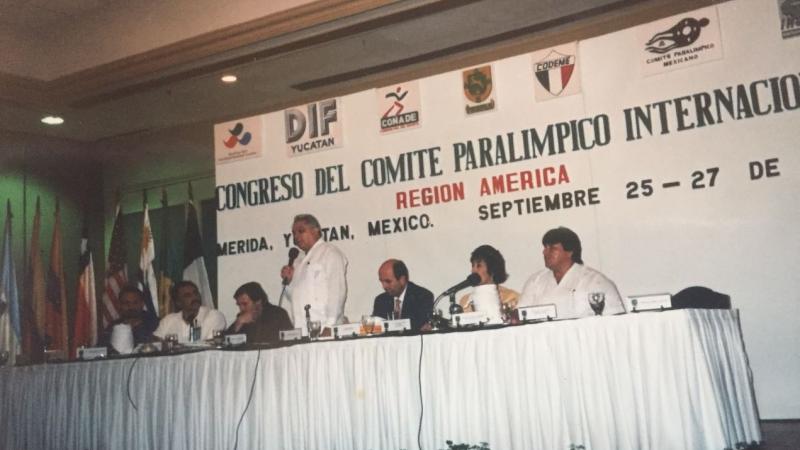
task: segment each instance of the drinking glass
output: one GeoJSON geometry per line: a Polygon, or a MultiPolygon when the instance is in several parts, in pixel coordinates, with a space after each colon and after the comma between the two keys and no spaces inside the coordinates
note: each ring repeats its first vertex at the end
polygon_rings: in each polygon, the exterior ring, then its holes
{"type": "Polygon", "coordinates": [[[312,341],[316,341],[319,337],[321,330],[321,321],[310,321],[309,324],[309,334],[312,341]]]}
{"type": "Polygon", "coordinates": [[[213,331],[213,343],[214,345],[219,347],[223,346],[224,342],[224,330],[218,329],[213,331]]]}
{"type": "Polygon", "coordinates": [[[192,342],[198,342],[201,340],[202,332],[202,328],[199,326],[191,326],[189,332],[189,341],[192,342]]]}
{"type": "Polygon", "coordinates": [[[177,334],[172,333],[174,334],[167,334],[165,337],[166,351],[171,351],[175,350],[176,346],[177,346],[178,338],[177,334]]]}
{"type": "Polygon", "coordinates": [[[605,305],[605,293],[601,292],[593,292],[588,295],[589,304],[596,315],[601,315],[605,305]]]}
{"type": "Polygon", "coordinates": [[[367,335],[371,335],[373,332],[375,322],[373,317],[368,315],[363,315],[362,317],[361,324],[364,331],[367,335]]]}
{"type": "Polygon", "coordinates": [[[431,318],[431,330],[434,331],[438,331],[442,321],[442,313],[441,309],[437,309],[437,310],[433,312],[433,314],[431,318]]]}

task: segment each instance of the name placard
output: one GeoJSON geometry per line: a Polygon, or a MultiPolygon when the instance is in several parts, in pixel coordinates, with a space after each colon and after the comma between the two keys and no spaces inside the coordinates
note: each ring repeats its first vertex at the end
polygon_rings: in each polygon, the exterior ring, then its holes
{"type": "Polygon", "coordinates": [[[386,332],[401,332],[411,330],[411,326],[410,319],[406,318],[407,319],[389,320],[383,322],[385,327],[386,332]]]}
{"type": "Polygon", "coordinates": [[[334,326],[334,339],[342,339],[355,337],[359,336],[361,329],[361,323],[351,323],[349,324],[342,324],[334,326]]]}
{"type": "Polygon", "coordinates": [[[295,328],[291,330],[283,330],[279,331],[279,337],[280,341],[297,341],[302,339],[302,328],[295,328]]]}
{"type": "Polygon", "coordinates": [[[107,347],[85,347],[78,349],[78,355],[79,359],[84,360],[88,360],[101,359],[106,358],[107,354],[107,347]]]}
{"type": "Polygon", "coordinates": [[[671,295],[665,293],[663,294],[652,294],[631,296],[627,297],[630,312],[668,309],[672,307],[671,299],[671,295]]]}
{"type": "Polygon", "coordinates": [[[246,334],[231,334],[225,336],[225,346],[236,346],[246,344],[247,340],[246,334]]]}
{"type": "Polygon", "coordinates": [[[485,312],[467,312],[469,313],[452,314],[450,321],[451,326],[456,327],[461,327],[479,325],[482,323],[488,322],[489,318],[485,312]]]}
{"type": "Polygon", "coordinates": [[[552,320],[557,318],[557,309],[555,304],[542,304],[544,305],[527,306],[518,308],[518,316],[520,321],[547,320],[552,320]]]}

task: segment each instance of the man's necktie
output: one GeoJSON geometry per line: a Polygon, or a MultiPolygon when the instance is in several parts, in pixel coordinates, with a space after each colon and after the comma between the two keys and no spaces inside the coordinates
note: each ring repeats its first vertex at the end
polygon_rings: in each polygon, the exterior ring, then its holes
{"type": "Polygon", "coordinates": [[[401,302],[399,298],[395,296],[394,301],[394,312],[393,310],[394,318],[395,320],[400,319],[401,315],[401,302]]]}

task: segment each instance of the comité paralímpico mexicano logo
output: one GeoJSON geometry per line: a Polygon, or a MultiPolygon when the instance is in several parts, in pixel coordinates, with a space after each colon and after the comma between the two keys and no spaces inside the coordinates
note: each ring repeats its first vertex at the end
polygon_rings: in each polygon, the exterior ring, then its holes
{"type": "Polygon", "coordinates": [[[682,19],[675,25],[669,29],[655,34],[651,38],[645,45],[648,52],[660,54],[666,53],[676,48],[686,47],[694,43],[700,37],[701,29],[709,24],[709,18],[696,19],[689,17],[682,19]]]}

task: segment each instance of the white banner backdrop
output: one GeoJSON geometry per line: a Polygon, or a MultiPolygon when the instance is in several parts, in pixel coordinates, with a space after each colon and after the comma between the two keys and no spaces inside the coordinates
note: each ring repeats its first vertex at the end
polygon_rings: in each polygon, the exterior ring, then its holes
{"type": "MultiPolygon", "coordinates": [[[[279,270],[287,262],[292,216],[301,213],[313,213],[327,229],[326,234],[349,258],[346,315],[352,320],[372,311],[372,300],[381,291],[376,269],[389,256],[406,260],[413,281],[438,293],[469,275],[469,253],[480,244],[492,244],[504,254],[510,276],[506,286],[519,291],[528,276],[542,267],[540,239],[546,230],[561,225],[574,229],[582,239],[585,262],[613,279],[623,295],[678,291],[691,285],[703,285],[731,296],[734,308],[739,308],[762,418],[800,418],[800,333],[796,324],[800,309],[800,233],[796,230],[800,212],[796,198],[800,183],[797,144],[800,139],[800,40],[782,40],[777,4],[738,0],[578,43],[576,71],[570,78],[581,82],[581,93],[537,102],[534,97],[535,76],[531,53],[493,62],[490,81],[496,108],[480,114],[466,115],[462,69],[418,80],[420,126],[382,134],[375,89],[263,115],[259,131],[248,145],[262,145],[260,156],[238,161],[231,154],[258,155],[259,149],[217,151],[225,161],[217,165],[220,307],[231,322],[237,311],[231,294],[243,283],[255,280],[265,286],[272,302],[277,304],[281,289],[279,270]],[[660,59],[646,66],[648,43],[657,39],[660,59]],[[658,72],[652,66],[669,60],[681,67],[658,72]],[[699,38],[707,30],[719,30],[719,36],[699,38]],[[722,58],[701,61],[710,50],[722,58]],[[700,24],[695,38],[686,23],[700,24]],[[687,63],[697,56],[702,64],[687,63]]],[[[234,121],[216,126],[215,146],[249,131],[234,121]]]]}

